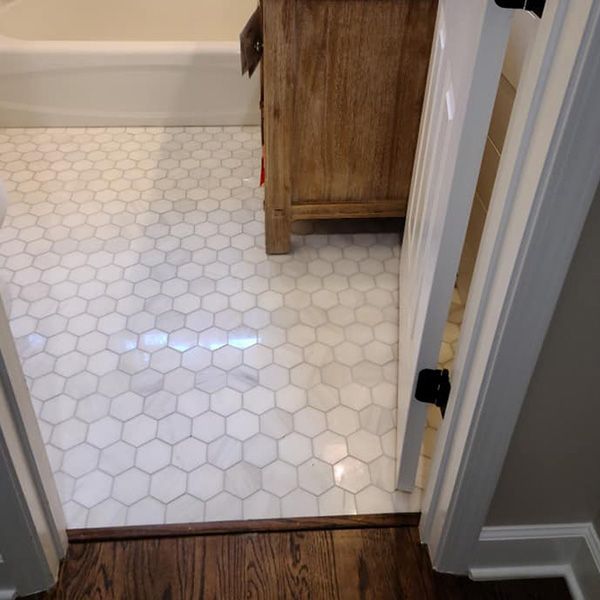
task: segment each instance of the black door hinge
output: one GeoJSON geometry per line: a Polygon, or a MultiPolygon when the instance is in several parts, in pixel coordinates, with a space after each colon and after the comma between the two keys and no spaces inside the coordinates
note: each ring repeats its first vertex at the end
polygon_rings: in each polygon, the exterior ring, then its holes
{"type": "Polygon", "coordinates": [[[502,8],[526,10],[532,12],[541,18],[542,16],[545,5],[545,0],[495,0],[497,5],[502,8]]]}
{"type": "Polygon", "coordinates": [[[415,393],[415,397],[418,401],[434,405],[440,408],[443,417],[444,416],[449,398],[451,387],[448,369],[441,370],[425,369],[419,372],[415,393]]]}

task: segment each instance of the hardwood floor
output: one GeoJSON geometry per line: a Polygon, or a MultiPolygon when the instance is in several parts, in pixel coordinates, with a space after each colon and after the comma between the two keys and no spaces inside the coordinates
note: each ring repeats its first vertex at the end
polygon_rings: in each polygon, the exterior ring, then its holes
{"type": "Polygon", "coordinates": [[[178,599],[242,600],[314,599],[319,600],[386,599],[445,600],[528,599],[559,600],[571,598],[562,579],[515,582],[475,583],[467,579],[436,574],[431,570],[426,551],[419,545],[418,530],[413,526],[402,525],[394,527],[327,529],[166,537],[119,541],[93,541],[72,543],[56,589],[36,597],[46,600],[111,599],[127,600],[178,599]]]}

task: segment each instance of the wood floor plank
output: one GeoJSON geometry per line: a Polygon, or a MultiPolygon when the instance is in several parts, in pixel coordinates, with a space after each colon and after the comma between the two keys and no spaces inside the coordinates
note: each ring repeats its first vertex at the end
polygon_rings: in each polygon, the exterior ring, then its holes
{"type": "Polygon", "coordinates": [[[369,599],[392,598],[404,599],[413,598],[426,598],[425,589],[418,577],[414,578],[417,557],[411,547],[411,541],[407,528],[385,530],[371,530],[363,532],[343,531],[333,532],[338,583],[340,587],[340,596],[344,598],[369,599]]]}
{"type": "Polygon", "coordinates": [[[200,597],[209,600],[220,600],[226,598],[245,598],[245,568],[246,554],[245,549],[246,541],[243,536],[239,536],[216,536],[206,537],[201,540],[196,540],[197,544],[202,546],[201,573],[201,585],[202,593],[200,597]]]}
{"type": "Polygon", "coordinates": [[[274,542],[279,540],[282,534],[272,534],[268,536],[256,534],[247,536],[246,573],[246,597],[250,600],[277,600],[281,595],[282,584],[281,577],[283,561],[279,544],[274,542]]]}
{"type": "Polygon", "coordinates": [[[402,526],[335,530],[285,531],[223,535],[206,535],[120,541],[91,542],[71,544],[55,589],[35,596],[36,600],[288,600],[566,600],[570,598],[565,582],[561,579],[532,581],[472,582],[466,578],[437,574],[432,570],[426,550],[419,544],[418,531],[415,527],[402,526]]]}
{"type": "Polygon", "coordinates": [[[504,581],[494,582],[475,582],[468,579],[434,573],[433,575],[436,598],[443,598],[449,600],[539,600],[567,600],[571,598],[565,582],[561,579],[504,581]]]}
{"type": "Polygon", "coordinates": [[[200,590],[197,574],[200,562],[198,550],[200,545],[201,557],[206,554],[199,543],[189,544],[182,539],[174,539],[153,540],[146,544],[141,544],[135,553],[131,553],[126,542],[115,543],[115,564],[120,571],[118,579],[121,583],[118,598],[133,598],[137,596],[143,598],[199,598],[200,590]]]}
{"type": "Polygon", "coordinates": [[[320,532],[293,532],[284,535],[283,541],[285,545],[282,549],[284,556],[288,555],[288,565],[286,571],[286,597],[336,599],[338,595],[335,573],[334,547],[332,540],[332,533],[328,531],[320,532]]]}
{"type": "Polygon", "coordinates": [[[294,598],[337,599],[338,595],[334,564],[335,559],[331,531],[319,532],[294,532],[252,536],[248,540],[247,575],[247,597],[256,599],[271,598],[275,599],[294,598]]]}
{"type": "Polygon", "coordinates": [[[79,546],[70,546],[66,560],[62,564],[58,585],[53,590],[41,596],[50,600],[71,598],[75,600],[86,598],[92,600],[110,597],[113,573],[113,564],[100,545],[83,545],[79,546]]]}

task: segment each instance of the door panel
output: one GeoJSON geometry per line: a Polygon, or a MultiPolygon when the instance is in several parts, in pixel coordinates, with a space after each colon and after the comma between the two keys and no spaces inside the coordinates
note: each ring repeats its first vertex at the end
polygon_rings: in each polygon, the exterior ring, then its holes
{"type": "Polygon", "coordinates": [[[400,314],[398,432],[398,488],[407,491],[413,490],[425,424],[427,406],[413,399],[418,372],[425,368],[435,368],[459,262],[509,33],[511,11],[499,8],[492,0],[440,0],[415,166],[402,250],[400,273],[400,314]]]}

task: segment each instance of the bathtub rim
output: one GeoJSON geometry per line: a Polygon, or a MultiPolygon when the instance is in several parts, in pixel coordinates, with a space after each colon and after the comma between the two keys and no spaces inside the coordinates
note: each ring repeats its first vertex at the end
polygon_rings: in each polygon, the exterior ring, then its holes
{"type": "Polygon", "coordinates": [[[100,52],[105,55],[128,53],[141,55],[146,54],[154,54],[161,51],[165,51],[186,54],[200,51],[218,54],[240,54],[239,41],[199,41],[139,40],[27,40],[15,38],[0,33],[0,52],[10,50],[25,54],[37,54],[42,50],[51,52],[55,54],[70,54],[74,52],[85,54],[91,54],[100,52]]]}

